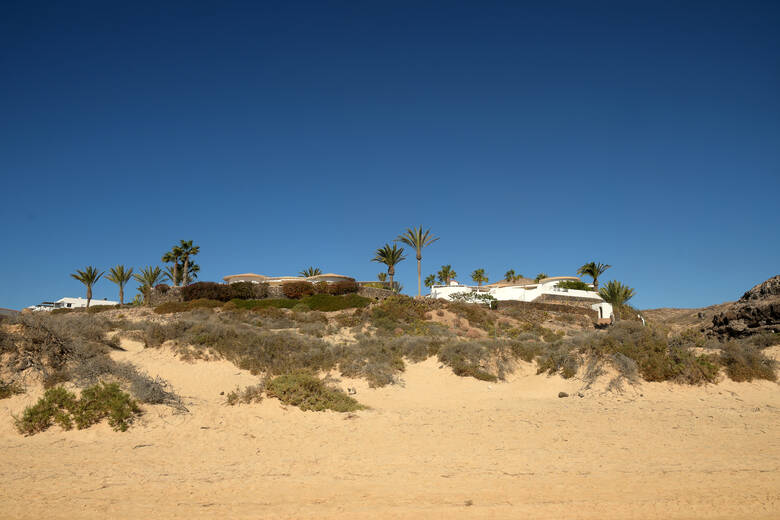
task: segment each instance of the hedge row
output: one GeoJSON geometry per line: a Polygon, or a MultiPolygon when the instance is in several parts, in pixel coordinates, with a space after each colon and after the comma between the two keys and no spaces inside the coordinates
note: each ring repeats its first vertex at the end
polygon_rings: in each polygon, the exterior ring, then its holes
{"type": "Polygon", "coordinates": [[[268,293],[268,284],[261,283],[257,284],[250,282],[240,282],[229,284],[221,284],[213,282],[198,282],[182,288],[182,297],[184,301],[191,301],[201,299],[215,300],[225,302],[235,299],[261,299],[266,297],[268,293]]]}
{"type": "Polygon", "coordinates": [[[317,294],[340,295],[355,293],[358,291],[358,284],[353,281],[341,281],[332,283],[322,282],[312,283],[304,281],[297,281],[293,282],[287,282],[282,284],[282,290],[285,297],[292,299],[298,299],[317,294]]]}

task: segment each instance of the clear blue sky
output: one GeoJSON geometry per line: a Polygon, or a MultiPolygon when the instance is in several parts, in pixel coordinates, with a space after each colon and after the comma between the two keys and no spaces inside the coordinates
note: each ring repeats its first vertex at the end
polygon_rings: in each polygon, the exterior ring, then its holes
{"type": "MultiPolygon", "coordinates": [[[[613,264],[607,275],[636,288],[636,307],[701,306],[738,298],[746,289],[780,271],[780,3],[776,2],[342,2],[125,2],[24,2],[2,2],[0,23],[0,307],[20,308],[47,299],[83,295],[83,286],[68,277],[77,267],[154,264],[180,238],[200,244],[201,280],[218,280],[231,273],[291,274],[310,266],[373,280],[382,267],[370,261],[374,251],[409,226],[422,224],[442,238],[423,253],[423,275],[450,263],[464,281],[479,266],[495,281],[510,267],[523,274],[571,275],[586,260],[613,264]]],[[[416,266],[412,257],[397,268],[406,292],[416,292],[416,266]]],[[[94,297],[116,298],[116,285],[101,280],[94,297]]]]}

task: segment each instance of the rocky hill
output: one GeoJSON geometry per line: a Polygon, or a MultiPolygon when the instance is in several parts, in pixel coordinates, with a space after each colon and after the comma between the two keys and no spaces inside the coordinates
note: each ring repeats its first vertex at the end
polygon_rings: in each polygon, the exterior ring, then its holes
{"type": "Polygon", "coordinates": [[[710,330],[711,334],[723,337],[742,337],[764,332],[780,332],[780,275],[771,278],[747,291],[740,299],[713,316],[710,330]]]}

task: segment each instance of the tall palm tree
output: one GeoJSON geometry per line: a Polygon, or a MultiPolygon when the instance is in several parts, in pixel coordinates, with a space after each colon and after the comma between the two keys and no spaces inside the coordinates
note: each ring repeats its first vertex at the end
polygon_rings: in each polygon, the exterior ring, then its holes
{"type": "Polygon", "coordinates": [[[422,283],[421,268],[422,250],[439,239],[430,233],[430,229],[423,231],[422,226],[416,228],[414,227],[408,229],[394,240],[399,241],[415,249],[416,253],[418,278],[418,297],[421,297],[421,289],[422,283]]]}
{"type": "Polygon", "coordinates": [[[309,267],[298,273],[302,276],[307,278],[309,277],[321,275],[322,273],[321,268],[309,267]]]}
{"type": "Polygon", "coordinates": [[[377,274],[377,277],[378,281],[382,282],[386,282],[387,278],[387,273],[385,272],[381,272],[377,274]]]}
{"type": "Polygon", "coordinates": [[[513,269],[509,269],[505,274],[504,277],[507,282],[513,282],[517,279],[517,275],[513,269]]]}
{"type": "Polygon", "coordinates": [[[124,265],[118,265],[109,269],[109,273],[106,278],[119,286],[119,295],[120,305],[123,305],[124,301],[124,285],[132,279],[133,268],[126,269],[124,265]]]}
{"type": "MultiPolygon", "coordinates": [[[[162,271],[162,278],[168,280],[172,286],[177,286],[183,284],[184,266],[184,262],[179,262],[173,266],[166,266],[162,271]]],[[[197,278],[200,267],[197,263],[190,261],[188,267],[188,280],[191,282],[197,278]]]]}
{"type": "Polygon", "coordinates": [[[478,284],[478,286],[481,286],[481,283],[489,281],[485,273],[485,269],[480,268],[473,271],[471,275],[472,280],[478,284]]]}
{"type": "Polygon", "coordinates": [[[593,262],[589,262],[580,267],[577,272],[580,276],[587,275],[592,277],[593,281],[594,289],[598,292],[598,278],[608,269],[612,267],[611,265],[593,262]]]}
{"type": "Polygon", "coordinates": [[[181,252],[179,257],[183,260],[182,283],[183,286],[189,285],[190,279],[190,271],[189,267],[190,263],[190,257],[198,254],[200,250],[200,246],[194,246],[192,240],[187,241],[183,240],[180,240],[179,248],[181,252]]]}
{"type": "Polygon", "coordinates": [[[390,285],[391,289],[395,289],[394,283],[395,265],[406,259],[403,247],[399,248],[395,245],[385,244],[383,247],[376,250],[375,257],[371,260],[373,261],[385,264],[387,267],[387,273],[389,277],[390,285]]]}
{"type": "Polygon", "coordinates": [[[178,270],[178,265],[181,258],[182,252],[183,252],[179,246],[174,246],[171,251],[167,252],[162,256],[161,261],[167,263],[173,263],[172,272],[169,277],[173,286],[176,286],[180,278],[178,270]]]}
{"type": "Polygon", "coordinates": [[[431,274],[426,277],[424,281],[424,285],[429,288],[431,288],[436,282],[436,276],[433,274],[431,274]]]}
{"type": "Polygon", "coordinates": [[[140,270],[140,272],[133,275],[133,279],[140,283],[141,287],[138,288],[144,296],[144,299],[148,301],[148,295],[150,290],[161,281],[163,273],[159,266],[148,266],[140,270]]]}
{"type": "Polygon", "coordinates": [[[92,298],[92,288],[97,281],[103,276],[104,272],[98,272],[97,268],[93,266],[88,266],[83,270],[77,270],[76,273],[72,273],[71,277],[83,283],[86,287],[87,308],[89,308],[90,302],[92,298]]]}
{"type": "Polygon", "coordinates": [[[613,305],[617,320],[620,316],[620,308],[635,295],[635,290],[617,281],[611,280],[604,287],[599,290],[599,295],[608,303],[613,305]]]}
{"type": "Polygon", "coordinates": [[[538,283],[543,279],[547,278],[548,276],[546,273],[542,272],[538,274],[537,275],[534,280],[537,284],[538,283]]]}
{"type": "Polygon", "coordinates": [[[445,285],[449,285],[450,281],[455,279],[457,277],[457,273],[453,270],[451,265],[443,265],[437,275],[439,282],[445,285]]]}

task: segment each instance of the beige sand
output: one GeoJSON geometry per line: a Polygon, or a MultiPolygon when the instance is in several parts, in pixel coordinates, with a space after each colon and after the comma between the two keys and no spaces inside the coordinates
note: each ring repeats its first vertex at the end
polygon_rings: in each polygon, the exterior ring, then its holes
{"type": "Polygon", "coordinates": [[[220,392],[255,383],[256,378],[226,362],[181,363],[168,350],[142,350],[137,343],[124,342],[131,350],[119,355],[170,381],[184,397],[192,413],[177,416],[165,407],[147,407],[145,416],[128,433],[114,433],[105,423],[84,431],[63,432],[56,428],[32,437],[21,437],[12,427],[10,413],[18,413],[38,396],[33,394],[0,401],[0,517],[5,518],[568,518],[586,519],[669,518],[780,518],[780,392],[777,383],[726,383],[696,388],[647,383],[618,396],[591,389],[576,397],[582,382],[536,375],[530,365],[522,366],[508,383],[492,384],[455,376],[432,360],[408,367],[402,386],[371,390],[361,381],[341,381],[342,386],[355,386],[358,398],[373,409],[353,414],[303,412],[268,399],[260,404],[226,407],[220,392]],[[573,393],[574,397],[558,399],[558,391],[573,393]]]}

